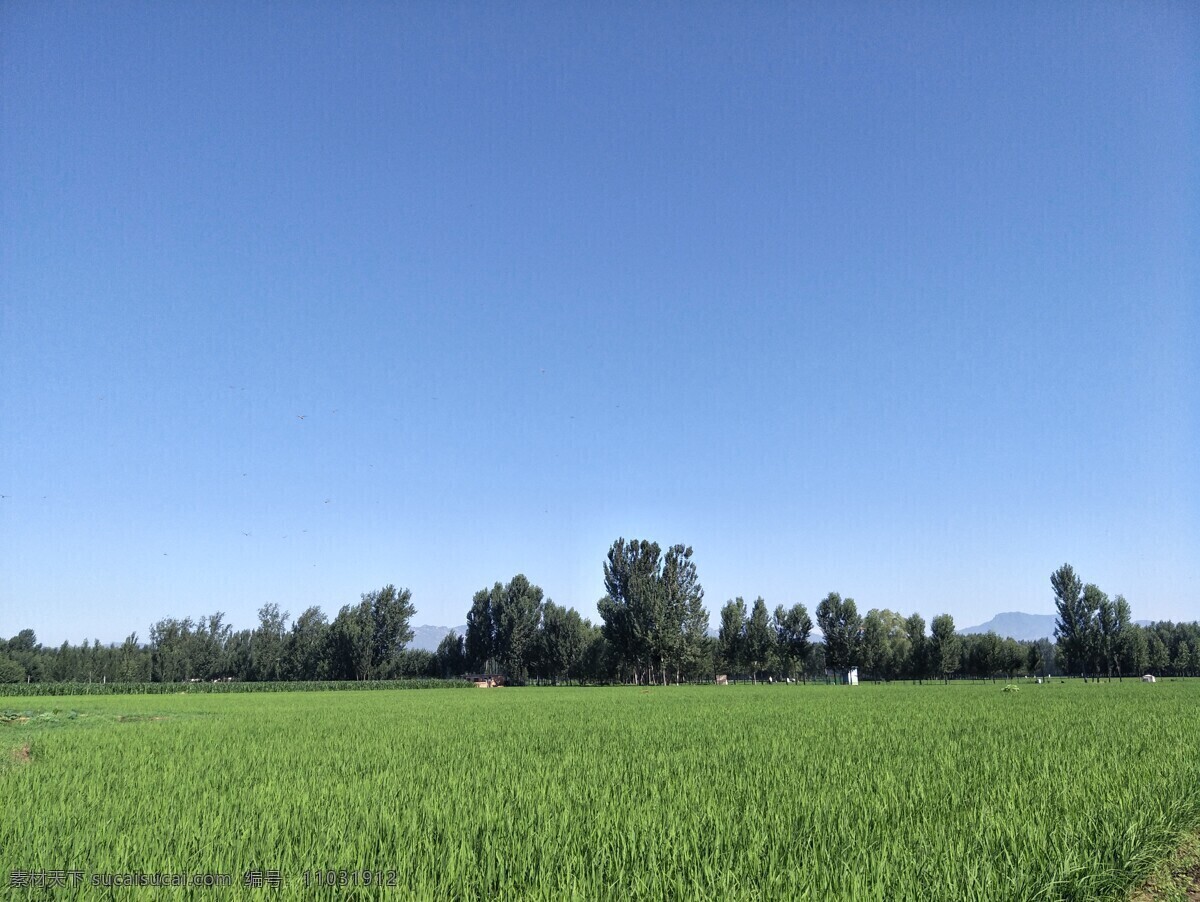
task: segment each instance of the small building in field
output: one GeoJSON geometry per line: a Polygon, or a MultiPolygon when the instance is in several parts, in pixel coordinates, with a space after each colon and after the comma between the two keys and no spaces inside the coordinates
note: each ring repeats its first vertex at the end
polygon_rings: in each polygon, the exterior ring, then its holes
{"type": "Polygon", "coordinates": [[[1156,676],[1149,674],[1147,674],[1142,676],[1142,681],[1148,683],[1156,683],[1156,676]]]}
{"type": "Polygon", "coordinates": [[[849,669],[847,676],[847,685],[856,686],[859,684],[858,668],[857,667],[849,669]]]}
{"type": "Polygon", "coordinates": [[[728,685],[728,676],[725,674],[717,674],[715,680],[717,685],[728,685]]]}
{"type": "Polygon", "coordinates": [[[465,675],[465,679],[472,682],[479,688],[492,688],[505,685],[505,679],[503,675],[495,673],[469,673],[465,675]]]}

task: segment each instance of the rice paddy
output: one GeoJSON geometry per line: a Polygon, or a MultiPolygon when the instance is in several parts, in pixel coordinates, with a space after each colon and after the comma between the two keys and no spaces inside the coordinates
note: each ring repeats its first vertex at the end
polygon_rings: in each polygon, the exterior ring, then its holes
{"type": "Polygon", "coordinates": [[[1054,683],[1004,693],[997,684],[524,689],[447,692],[402,691],[2,699],[0,864],[8,895],[45,898],[47,873],[67,874],[53,894],[66,898],[145,898],[146,888],[115,885],[175,873],[201,885],[154,889],[154,898],[279,898],[614,899],[1070,900],[1120,898],[1200,822],[1200,682],[1054,683]]]}

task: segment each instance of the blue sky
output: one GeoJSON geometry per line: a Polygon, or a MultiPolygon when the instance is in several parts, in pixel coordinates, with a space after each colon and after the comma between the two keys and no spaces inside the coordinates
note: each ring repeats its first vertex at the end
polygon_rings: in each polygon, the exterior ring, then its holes
{"type": "Polygon", "coordinates": [[[1200,283],[1200,15],[1192,3],[619,4],[59,3],[0,4],[0,494],[0,635],[31,626],[43,642],[116,641],[160,618],[223,611],[236,628],[252,626],[258,606],[336,609],[389,582],[412,588],[418,623],[461,624],[474,590],[523,572],[552,598],[594,617],[606,550],[618,535],[692,544],[712,616],[733,595],[810,607],[834,589],[869,607],[951,614],[964,627],[1006,610],[1053,611],[1048,575],[1065,561],[1148,619],[1200,617],[1200,283]]]}

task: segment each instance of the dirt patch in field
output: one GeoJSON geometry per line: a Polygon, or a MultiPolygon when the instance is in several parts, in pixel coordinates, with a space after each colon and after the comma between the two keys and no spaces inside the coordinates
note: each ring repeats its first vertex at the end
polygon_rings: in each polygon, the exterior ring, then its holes
{"type": "Polygon", "coordinates": [[[1183,872],[1173,873],[1164,884],[1155,879],[1150,880],[1134,894],[1130,898],[1131,902],[1200,902],[1200,865],[1183,872]]]}
{"type": "Polygon", "coordinates": [[[28,764],[32,759],[30,745],[26,744],[12,750],[12,759],[19,764],[28,764]]]}
{"type": "Polygon", "coordinates": [[[1200,902],[1200,835],[1196,835],[1182,845],[1175,854],[1130,895],[1130,902],[1200,902]]]}
{"type": "Polygon", "coordinates": [[[1190,882],[1187,887],[1188,897],[1189,902],[1200,902],[1200,866],[1196,866],[1187,873],[1190,882]]]}
{"type": "Polygon", "coordinates": [[[1200,902],[1200,863],[1199,863],[1176,875],[1176,879],[1180,882],[1182,888],[1187,894],[1188,902],[1200,902]]]}

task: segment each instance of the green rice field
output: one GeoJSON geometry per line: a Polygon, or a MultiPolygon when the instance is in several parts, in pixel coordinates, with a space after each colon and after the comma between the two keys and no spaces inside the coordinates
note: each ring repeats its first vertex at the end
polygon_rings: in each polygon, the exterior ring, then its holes
{"type": "Polygon", "coordinates": [[[566,688],[23,698],[0,698],[0,854],[4,896],[15,898],[778,899],[851,900],[1074,900],[1119,898],[1200,823],[1200,680],[1159,682],[1021,684],[1018,692],[1002,692],[1001,684],[566,688]],[[158,879],[214,884],[165,888],[117,884],[158,879]]]}

